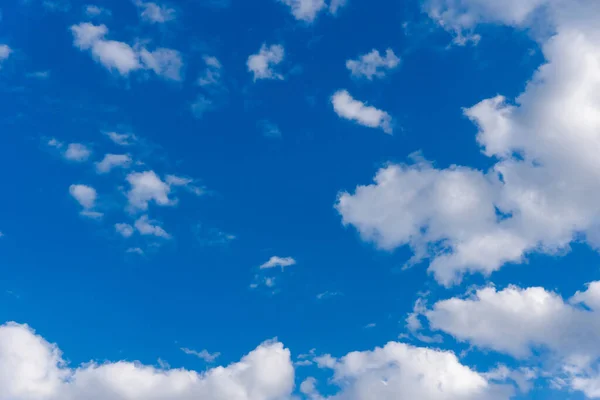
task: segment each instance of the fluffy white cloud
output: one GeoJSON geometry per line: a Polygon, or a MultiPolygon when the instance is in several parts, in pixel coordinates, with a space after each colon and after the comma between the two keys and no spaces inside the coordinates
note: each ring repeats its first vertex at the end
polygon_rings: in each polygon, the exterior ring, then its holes
{"type": "Polygon", "coordinates": [[[120,167],[123,168],[128,168],[131,164],[132,161],[130,156],[126,154],[106,154],[101,161],[96,163],[96,169],[98,173],[105,173],[109,172],[114,168],[120,167]]]}
{"type": "MultiPolygon", "coordinates": [[[[377,348],[373,351],[353,352],[339,359],[328,357],[325,363],[322,359],[319,365],[323,368],[331,368],[334,373],[333,381],[343,388],[339,394],[326,398],[330,400],[414,400],[498,400],[511,398],[514,390],[507,386],[494,384],[488,381],[485,376],[461,364],[454,353],[424,348],[419,348],[396,342],[391,342],[382,348],[377,348]]],[[[314,396],[315,390],[314,385],[303,385],[314,396]]]]}
{"type": "Polygon", "coordinates": [[[134,134],[129,134],[123,133],[123,134],[115,132],[105,132],[106,136],[112,141],[116,144],[123,146],[128,146],[133,144],[137,139],[134,134]]]}
{"type": "Polygon", "coordinates": [[[387,71],[395,69],[400,63],[400,58],[396,56],[392,49],[387,49],[384,57],[381,55],[378,50],[374,49],[371,52],[360,56],[357,60],[349,60],[346,62],[346,66],[351,72],[354,77],[363,77],[369,80],[376,78],[383,78],[386,74],[387,71]]]}
{"type": "Polygon", "coordinates": [[[159,369],[137,363],[124,362],[88,363],[72,369],[67,367],[58,348],[37,335],[27,326],[11,323],[0,326],[0,400],[74,400],[79,399],[112,400],[123,397],[132,400],[152,399],[157,400],[183,400],[194,399],[217,400],[279,400],[290,398],[294,385],[294,370],[290,358],[290,352],[277,342],[265,342],[238,362],[201,373],[182,369],[159,369]]]}
{"type": "Polygon", "coordinates": [[[292,266],[296,264],[296,260],[294,258],[290,257],[284,257],[272,256],[267,262],[263,263],[260,267],[260,269],[266,269],[280,267],[282,268],[282,270],[286,267],[292,266]]]}
{"type": "Polygon", "coordinates": [[[93,210],[96,204],[97,194],[96,190],[92,187],[86,185],[78,184],[74,184],[69,187],[69,192],[72,197],[80,204],[83,209],[80,213],[83,216],[90,218],[99,218],[103,216],[103,214],[99,212],[93,210]]]}
{"type": "Polygon", "coordinates": [[[138,232],[142,235],[149,235],[159,237],[166,239],[170,239],[171,235],[165,231],[162,227],[158,225],[156,221],[151,221],[147,215],[143,215],[135,221],[134,225],[138,232]]]}
{"type": "Polygon", "coordinates": [[[180,54],[176,50],[161,48],[151,51],[144,48],[135,48],[124,42],[104,39],[109,29],[104,25],[96,25],[89,23],[81,23],[70,27],[74,37],[74,45],[82,51],[89,50],[95,60],[110,70],[115,70],[125,76],[134,70],[148,69],[165,78],[175,80],[181,80],[180,72],[183,65],[180,54]]]}
{"type": "MultiPolygon", "coordinates": [[[[72,143],[68,145],[66,150],[62,155],[68,160],[78,162],[83,162],[87,160],[91,154],[90,149],[86,146],[82,144],[78,143],[72,143]]],[[[54,147],[62,147],[62,145],[57,145],[54,147]]],[[[52,143],[59,143],[57,142],[51,142],[52,143]]],[[[51,145],[49,141],[50,146],[51,145]]]]}
{"type": "Polygon", "coordinates": [[[355,99],[345,90],[339,90],[333,95],[331,100],[333,105],[334,111],[341,117],[356,122],[361,125],[373,128],[381,128],[385,133],[392,134],[391,116],[386,112],[378,109],[372,106],[365,105],[365,103],[355,99]]]}
{"type": "Polygon", "coordinates": [[[100,16],[105,15],[111,15],[111,11],[96,5],[86,5],[84,8],[85,15],[91,18],[100,16]]]}
{"type": "Polygon", "coordinates": [[[283,79],[282,75],[274,71],[274,67],[281,63],[284,58],[284,48],[280,45],[269,45],[263,44],[259,52],[248,57],[247,63],[248,71],[253,73],[253,77],[254,81],[261,79],[283,79]]]}
{"type": "MultiPolygon", "coordinates": [[[[314,21],[317,16],[321,10],[325,9],[326,5],[324,0],[278,0],[291,8],[292,15],[298,20],[301,20],[309,23],[314,21]]],[[[336,12],[338,7],[335,7],[336,12]]]]}
{"type": "Polygon", "coordinates": [[[126,179],[131,187],[127,195],[129,201],[129,205],[134,209],[147,210],[149,201],[154,201],[157,205],[164,206],[175,204],[169,197],[171,190],[170,186],[165,182],[153,171],[146,171],[144,172],[133,172],[128,175],[126,179]]]}
{"type": "Polygon", "coordinates": [[[6,60],[10,55],[12,52],[11,48],[8,45],[4,44],[0,44],[0,67],[2,63],[2,62],[6,60]]]}
{"type": "Polygon", "coordinates": [[[188,348],[181,348],[181,349],[185,354],[192,355],[201,359],[208,363],[212,363],[213,362],[220,356],[220,352],[211,353],[204,349],[200,351],[193,350],[188,348]]]}
{"type": "Polygon", "coordinates": [[[141,11],[140,15],[142,19],[148,22],[153,23],[163,23],[174,20],[176,15],[175,10],[166,6],[157,4],[153,2],[146,2],[138,1],[137,4],[141,11]]]}
{"type": "Polygon", "coordinates": [[[130,224],[124,223],[118,223],[114,225],[116,232],[117,232],[124,237],[127,238],[131,237],[134,233],[134,229],[130,224]]]}
{"type": "Polygon", "coordinates": [[[158,75],[165,78],[177,81],[181,81],[181,71],[183,67],[183,62],[180,53],[176,50],[165,48],[159,48],[151,52],[145,49],[140,49],[140,57],[146,68],[153,70],[158,75]]]}
{"type": "MultiPolygon", "coordinates": [[[[577,7],[571,8],[559,1],[548,3],[544,13],[547,28],[555,30],[556,34],[540,43],[547,62],[538,69],[522,94],[512,103],[499,96],[484,100],[463,112],[480,128],[476,138],[484,154],[496,160],[494,166],[487,172],[458,167],[440,170],[420,162],[413,165],[389,165],[378,172],[373,185],[357,187],[355,194],[341,193],[337,206],[345,223],[354,225],[363,237],[388,249],[408,244],[415,250],[415,260],[431,258],[430,268],[438,280],[446,284],[458,281],[463,273],[474,270],[488,274],[508,262],[522,262],[529,252],[538,251],[551,254],[567,249],[572,240],[583,235],[594,248],[600,246],[600,204],[594,200],[600,196],[600,159],[596,156],[600,151],[600,104],[596,94],[600,87],[600,63],[596,60],[600,50],[600,32],[593,16],[600,17],[600,2],[580,0],[577,7]]],[[[474,4],[494,3],[477,0],[474,4]]],[[[507,16],[501,22],[512,23],[507,16]]],[[[508,2],[518,10],[521,6],[508,2]]]]}

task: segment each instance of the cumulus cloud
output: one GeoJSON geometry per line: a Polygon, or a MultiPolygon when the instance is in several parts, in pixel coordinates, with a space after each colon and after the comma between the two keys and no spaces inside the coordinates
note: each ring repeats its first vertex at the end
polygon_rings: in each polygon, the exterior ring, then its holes
{"type": "Polygon", "coordinates": [[[340,117],[350,120],[367,127],[376,128],[381,128],[385,133],[392,134],[392,124],[391,116],[386,112],[371,106],[366,105],[362,102],[353,98],[346,90],[339,90],[333,95],[331,100],[335,111],[340,117]]]}
{"type": "Polygon", "coordinates": [[[98,173],[106,173],[110,172],[114,168],[128,168],[131,164],[132,161],[130,156],[126,154],[106,154],[101,161],[96,163],[96,169],[98,173]]]}
{"type": "MultiPolygon", "coordinates": [[[[531,251],[553,254],[566,250],[574,239],[584,237],[593,248],[600,245],[600,204],[594,200],[600,196],[599,132],[600,128],[597,92],[600,87],[600,65],[595,59],[600,50],[600,31],[591,16],[600,16],[600,7],[596,1],[580,0],[577,8],[564,8],[562,2],[549,2],[544,13],[545,25],[557,33],[540,43],[546,61],[536,72],[523,93],[512,102],[498,95],[463,110],[478,128],[476,139],[485,155],[496,162],[490,170],[482,171],[456,166],[446,169],[437,169],[423,162],[410,165],[390,165],[378,171],[373,184],[357,187],[354,194],[341,193],[337,206],[344,222],[357,228],[362,237],[387,250],[409,244],[415,252],[414,262],[429,257],[431,270],[439,281],[446,284],[458,282],[465,272],[491,273],[506,263],[521,263],[531,251]]],[[[506,24],[526,23],[530,2],[508,2],[514,9],[509,16],[499,17],[493,21],[506,24]]],[[[492,2],[471,0],[461,12],[480,15],[469,7],[491,6],[492,2]]]]}
{"type": "Polygon", "coordinates": [[[369,53],[362,55],[357,60],[347,60],[346,65],[347,69],[350,70],[352,75],[356,77],[363,77],[369,80],[373,80],[373,78],[381,78],[385,77],[386,73],[391,70],[397,68],[400,63],[400,58],[396,56],[392,49],[386,49],[385,56],[381,56],[378,50],[374,49],[369,53]]]}
{"type": "Polygon", "coordinates": [[[193,350],[188,348],[181,348],[181,349],[185,354],[192,355],[201,359],[208,363],[212,363],[213,362],[220,356],[220,352],[211,353],[204,349],[200,351],[193,350]]]}
{"type": "Polygon", "coordinates": [[[163,23],[174,20],[176,15],[176,11],[169,7],[152,2],[145,2],[139,1],[135,4],[140,8],[140,17],[145,21],[151,23],[163,23]]]}
{"type": "Polygon", "coordinates": [[[248,57],[247,63],[248,71],[252,73],[254,81],[261,79],[283,79],[282,75],[274,70],[274,67],[281,63],[284,58],[284,48],[280,45],[269,45],[263,44],[259,52],[248,57]]]}
{"type": "Polygon", "coordinates": [[[283,269],[282,270],[286,267],[292,266],[296,264],[296,260],[294,258],[290,257],[284,257],[272,256],[267,262],[263,263],[260,267],[260,269],[268,269],[273,268],[280,267],[283,269]]]}
{"type": "Polygon", "coordinates": [[[143,215],[135,221],[134,225],[137,230],[141,235],[148,236],[148,235],[153,236],[160,237],[166,239],[170,239],[171,235],[165,231],[162,227],[158,225],[156,221],[151,221],[147,215],[143,215]]]}
{"type": "Polygon", "coordinates": [[[104,15],[111,15],[111,11],[96,5],[87,5],[84,7],[84,11],[87,17],[91,18],[98,17],[104,15]]]}
{"type": "MultiPolygon", "coordinates": [[[[291,8],[292,15],[296,18],[295,19],[310,23],[314,21],[319,13],[321,11],[326,8],[325,0],[278,0],[291,8]]],[[[335,7],[336,12],[338,7],[335,7]]]]}
{"type": "Polygon", "coordinates": [[[165,182],[153,171],[147,171],[143,172],[133,172],[128,175],[126,179],[129,183],[131,187],[127,195],[131,208],[142,210],[147,210],[149,202],[154,201],[157,205],[164,206],[175,204],[169,197],[171,190],[170,186],[165,182]]]}
{"type": "Polygon", "coordinates": [[[83,209],[80,213],[83,216],[91,218],[99,218],[103,214],[93,210],[96,205],[97,195],[96,190],[92,187],[86,185],[78,184],[74,184],[69,187],[69,192],[72,197],[78,202],[83,209]]]}
{"type": "Polygon", "coordinates": [[[70,369],[57,346],[49,343],[26,325],[8,323],[0,327],[0,400],[65,400],[88,399],[108,400],[118,398],[139,400],[151,398],[157,400],[182,400],[187,399],[228,400],[234,398],[242,398],[248,400],[278,400],[290,398],[294,385],[294,370],[290,358],[290,352],[277,342],[265,342],[236,363],[208,370],[202,373],[181,369],[158,369],[138,363],[124,362],[87,363],[70,369]]]}
{"type": "MultiPolygon", "coordinates": [[[[68,160],[78,162],[82,162],[87,161],[91,154],[91,150],[86,146],[82,144],[78,143],[72,143],[67,146],[67,148],[63,154],[63,156],[68,160]]],[[[51,142],[52,143],[59,143],[57,142],[51,142]]],[[[63,147],[61,145],[57,147],[63,147]]]]}
{"type": "Polygon", "coordinates": [[[124,223],[118,223],[114,225],[115,229],[115,231],[121,235],[125,238],[127,238],[131,237],[134,233],[134,229],[130,224],[124,223]]]}
{"type": "Polygon", "coordinates": [[[105,135],[113,142],[121,146],[130,146],[138,139],[132,134],[113,132],[106,132],[105,135]]]}
{"type": "Polygon", "coordinates": [[[74,37],[74,45],[82,51],[90,51],[94,59],[108,69],[116,71],[125,77],[132,71],[147,69],[152,70],[158,75],[167,79],[176,80],[181,80],[180,71],[183,65],[180,54],[176,50],[161,48],[151,51],[144,48],[134,48],[127,43],[113,40],[107,40],[108,28],[104,25],[96,25],[86,22],[70,27],[74,37]]]}

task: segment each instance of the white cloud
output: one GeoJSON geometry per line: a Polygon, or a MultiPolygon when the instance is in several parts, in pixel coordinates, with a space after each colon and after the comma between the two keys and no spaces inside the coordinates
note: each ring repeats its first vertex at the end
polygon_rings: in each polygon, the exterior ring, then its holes
{"type": "MultiPolygon", "coordinates": [[[[390,342],[386,346],[370,351],[350,353],[340,359],[318,357],[319,367],[332,369],[334,373],[333,381],[342,387],[341,393],[326,398],[330,400],[417,400],[507,400],[512,397],[513,389],[509,386],[492,384],[483,375],[461,364],[454,353],[411,346],[396,342],[390,342]]],[[[311,394],[315,393],[314,384],[311,388],[311,394]]]]}
{"type": "Polygon", "coordinates": [[[131,254],[136,254],[142,256],[145,254],[143,250],[141,248],[137,247],[133,248],[131,248],[127,249],[126,253],[131,254]]]}
{"type": "Polygon", "coordinates": [[[101,162],[96,162],[96,169],[98,173],[105,173],[109,172],[114,168],[120,167],[123,168],[128,168],[131,164],[132,161],[130,156],[126,154],[106,154],[101,162]]]}
{"type": "Polygon", "coordinates": [[[166,183],[170,186],[183,187],[195,195],[199,196],[205,193],[204,189],[195,185],[193,179],[185,177],[182,177],[170,174],[171,175],[166,175],[165,179],[166,183]]]}
{"type": "Polygon", "coordinates": [[[387,72],[396,68],[397,68],[400,63],[400,58],[396,56],[392,49],[387,49],[384,57],[382,57],[378,50],[374,49],[371,52],[360,56],[357,60],[349,60],[346,62],[346,66],[351,72],[354,77],[363,77],[369,80],[376,78],[384,78],[387,72]]]}
{"type": "MultiPolygon", "coordinates": [[[[507,262],[521,263],[531,251],[553,254],[566,250],[572,241],[583,237],[593,248],[600,245],[600,203],[594,200],[600,196],[600,142],[596,139],[600,128],[600,117],[597,93],[600,88],[600,65],[595,59],[600,50],[600,32],[594,18],[600,15],[598,2],[581,0],[576,8],[563,8],[560,3],[549,2],[543,14],[544,22],[535,17],[535,23],[557,32],[554,36],[542,39],[541,45],[546,61],[536,72],[523,93],[511,102],[500,96],[487,99],[463,111],[480,128],[476,138],[485,155],[493,159],[495,164],[486,172],[460,167],[437,169],[423,163],[387,166],[378,172],[373,185],[357,187],[355,194],[341,193],[337,206],[345,223],[355,226],[364,238],[388,250],[407,244],[415,250],[415,260],[430,258],[430,269],[439,281],[447,284],[459,281],[465,272],[492,273],[507,262]]],[[[526,23],[528,12],[515,2],[510,2],[512,16],[498,17],[505,23],[526,23]]],[[[480,6],[485,2],[473,0],[471,4],[480,6]]]]}
{"type": "Polygon", "coordinates": [[[284,48],[280,45],[273,45],[269,46],[263,44],[259,52],[248,57],[247,63],[248,71],[253,73],[253,77],[254,81],[261,79],[283,79],[282,75],[274,71],[273,68],[282,62],[284,58],[284,48]]]}
{"type": "Polygon", "coordinates": [[[319,300],[329,299],[332,298],[342,296],[342,293],[337,291],[332,292],[330,291],[326,291],[316,295],[316,298],[319,300]]]}
{"type": "MultiPolygon", "coordinates": [[[[83,162],[87,160],[91,154],[91,152],[88,147],[82,144],[78,143],[70,143],[67,148],[63,155],[68,160],[78,162],[83,162]]],[[[49,144],[50,146],[61,147],[60,142],[50,140],[49,144]]]]}
{"type": "Polygon", "coordinates": [[[123,134],[115,132],[108,132],[106,133],[105,133],[108,138],[116,144],[123,146],[129,146],[133,144],[137,139],[134,134],[129,134],[123,133],[123,134]]]}
{"type": "Polygon", "coordinates": [[[391,118],[389,114],[372,106],[365,105],[364,103],[355,99],[345,90],[338,90],[332,97],[332,102],[335,112],[341,117],[356,122],[361,125],[373,128],[380,128],[386,133],[391,134],[392,132],[391,118]]]}
{"type": "Polygon", "coordinates": [[[12,52],[12,50],[8,45],[4,44],[0,44],[0,67],[2,63],[2,62],[6,60],[10,55],[12,52]]]}
{"type": "Polygon", "coordinates": [[[326,5],[324,0],[278,0],[281,2],[290,7],[292,14],[296,19],[309,23],[313,22],[321,10],[325,9],[326,5]]]}
{"type": "Polygon", "coordinates": [[[181,71],[183,63],[179,52],[171,49],[161,48],[151,51],[144,48],[135,48],[124,42],[104,39],[109,29],[104,25],[96,25],[89,23],[81,23],[70,27],[74,37],[74,45],[82,51],[89,50],[95,60],[111,71],[115,70],[126,77],[130,72],[143,69],[148,69],[165,78],[175,80],[181,80],[181,71]]]}
{"type": "Polygon", "coordinates": [[[153,201],[158,205],[163,206],[174,205],[173,201],[168,198],[171,191],[170,185],[161,180],[154,171],[146,171],[144,172],[133,172],[128,175],[126,179],[131,187],[127,195],[129,201],[129,205],[134,209],[147,210],[149,202],[153,201]]]}
{"type": "Polygon", "coordinates": [[[336,15],[339,10],[347,4],[348,0],[330,0],[329,10],[331,14],[336,15]]]}
{"type": "Polygon", "coordinates": [[[194,102],[192,103],[190,108],[193,115],[197,118],[202,118],[205,113],[214,109],[215,107],[212,100],[201,94],[196,97],[194,102]]]}
{"type": "Polygon", "coordinates": [[[93,210],[96,204],[97,196],[96,190],[92,187],[86,185],[78,184],[74,184],[69,187],[70,195],[80,204],[83,209],[80,213],[83,216],[96,219],[102,217],[103,214],[93,210]]]}
{"type": "Polygon", "coordinates": [[[127,238],[131,237],[134,233],[134,229],[130,224],[124,223],[118,223],[114,225],[116,232],[117,232],[124,237],[127,238]]]}
{"type": "Polygon", "coordinates": [[[213,56],[208,56],[206,54],[203,58],[206,67],[202,75],[198,79],[198,84],[203,87],[213,86],[217,86],[221,84],[221,74],[222,66],[218,59],[213,56]]]}
{"type": "Polygon", "coordinates": [[[236,398],[248,400],[279,400],[290,398],[294,385],[294,370],[290,358],[290,352],[277,342],[265,342],[236,363],[208,370],[202,373],[181,369],[158,369],[138,363],[124,362],[87,363],[75,368],[68,368],[58,347],[49,343],[26,326],[12,323],[0,325],[0,400],[65,400],[88,399],[106,400],[118,398],[133,400],[153,399],[158,400],[183,400],[187,399],[228,400],[236,398]]]}
{"type": "Polygon", "coordinates": [[[201,359],[208,363],[212,363],[213,362],[220,356],[220,352],[211,353],[204,349],[200,351],[193,350],[188,348],[181,348],[181,349],[185,354],[192,355],[201,359]]]}
{"type": "Polygon", "coordinates": [[[111,15],[111,11],[96,5],[87,5],[84,7],[84,11],[87,17],[91,18],[100,16],[105,15],[111,15]]]}
{"type": "Polygon", "coordinates": [[[140,15],[142,19],[148,22],[153,23],[163,23],[174,20],[177,12],[173,9],[163,5],[159,5],[155,3],[151,2],[146,2],[138,1],[137,4],[141,11],[140,15]]]}
{"type": "Polygon", "coordinates": [[[134,225],[137,230],[140,234],[145,236],[149,235],[159,237],[166,239],[170,239],[171,235],[165,231],[162,227],[158,225],[156,221],[151,221],[147,215],[142,215],[135,221],[134,225]]]}
{"type": "Polygon", "coordinates": [[[296,264],[296,260],[291,257],[284,257],[272,256],[267,262],[263,263],[260,267],[260,269],[268,269],[273,268],[280,267],[283,269],[282,270],[286,267],[292,266],[296,264]]]}
{"type": "Polygon", "coordinates": [[[176,50],[164,48],[159,48],[151,52],[145,49],[140,49],[140,57],[146,68],[153,70],[158,75],[165,78],[177,81],[181,81],[182,78],[181,73],[183,66],[183,62],[180,53],[176,50]]]}

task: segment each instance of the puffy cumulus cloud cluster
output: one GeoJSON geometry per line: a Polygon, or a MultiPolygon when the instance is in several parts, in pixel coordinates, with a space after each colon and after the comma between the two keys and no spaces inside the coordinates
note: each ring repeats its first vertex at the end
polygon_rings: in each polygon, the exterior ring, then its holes
{"type": "Polygon", "coordinates": [[[0,326],[0,400],[71,400],[80,399],[107,400],[122,399],[189,400],[194,399],[217,400],[281,400],[290,398],[294,385],[294,371],[290,358],[290,352],[277,342],[265,342],[238,362],[225,367],[217,367],[202,373],[181,369],[160,369],[135,363],[121,362],[100,364],[92,363],[82,365],[76,368],[69,368],[63,359],[59,349],[36,334],[28,326],[11,323],[0,326]]]}
{"type": "MultiPolygon", "coordinates": [[[[194,399],[213,400],[291,400],[297,398],[294,394],[295,373],[289,350],[277,341],[265,342],[238,362],[224,367],[216,367],[201,373],[183,369],[168,369],[127,362],[88,363],[74,368],[68,366],[57,346],[49,343],[26,325],[8,323],[0,327],[0,400],[69,400],[82,399],[105,400],[121,399],[190,400],[194,399]]],[[[339,359],[328,356],[322,366],[334,370],[334,383],[341,387],[340,393],[327,398],[333,400],[410,400],[414,399],[491,400],[509,399],[512,387],[492,383],[486,376],[462,365],[453,353],[409,346],[401,343],[389,343],[385,347],[363,352],[353,352],[339,359]]],[[[318,382],[311,378],[301,385],[301,390],[307,397],[325,399],[317,392],[318,382]]]]}
{"type": "Polygon", "coordinates": [[[290,8],[291,12],[295,19],[307,23],[312,23],[322,11],[328,10],[331,14],[335,15],[342,7],[346,5],[347,0],[331,0],[328,5],[325,0],[278,0],[282,3],[286,5],[290,8]]]}
{"type": "Polygon", "coordinates": [[[600,385],[600,373],[597,369],[597,363],[600,358],[600,351],[597,344],[600,340],[600,281],[590,283],[585,291],[578,292],[566,301],[557,294],[538,287],[522,288],[511,286],[500,291],[492,287],[483,288],[466,298],[453,298],[435,303],[430,310],[423,311],[432,329],[444,331],[461,341],[465,341],[480,348],[493,350],[513,356],[519,359],[532,361],[533,352],[549,353],[552,365],[547,366],[555,377],[563,377],[559,382],[577,390],[581,390],[590,398],[597,398],[600,394],[597,389],[600,385]]]}
{"type": "Polygon", "coordinates": [[[116,71],[121,75],[125,76],[135,70],[150,70],[164,78],[177,81],[181,81],[181,71],[183,67],[182,57],[178,51],[166,48],[158,48],[153,51],[137,46],[133,47],[124,42],[106,39],[108,28],[104,25],[96,25],[85,22],[71,27],[74,39],[74,46],[83,51],[90,51],[95,60],[111,71],[116,71]]]}
{"type": "Polygon", "coordinates": [[[574,239],[584,236],[591,246],[600,246],[600,204],[596,200],[600,195],[600,100],[597,95],[600,85],[600,29],[595,21],[600,17],[600,3],[593,0],[560,1],[513,1],[501,3],[505,11],[497,12],[500,3],[484,0],[441,0],[429,2],[431,12],[441,14],[444,26],[456,24],[462,29],[487,21],[512,25],[524,24],[532,17],[537,29],[541,18],[533,18],[534,12],[543,14],[543,27],[556,33],[542,40],[541,45],[546,61],[536,72],[523,93],[512,102],[500,96],[484,100],[463,111],[480,129],[476,138],[484,154],[497,161],[488,172],[457,166],[446,169],[437,169],[424,162],[408,165],[389,165],[378,171],[373,184],[357,187],[354,193],[341,193],[336,206],[345,223],[357,228],[362,237],[388,250],[408,244],[415,252],[414,261],[430,258],[430,270],[439,282],[446,284],[456,283],[466,271],[490,274],[507,262],[522,262],[529,252],[553,253],[567,248],[574,239]]]}

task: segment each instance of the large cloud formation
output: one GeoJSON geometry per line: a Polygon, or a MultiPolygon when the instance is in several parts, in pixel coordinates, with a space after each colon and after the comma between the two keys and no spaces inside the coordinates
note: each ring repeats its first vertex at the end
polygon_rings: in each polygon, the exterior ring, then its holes
{"type": "Polygon", "coordinates": [[[484,100],[463,111],[480,129],[476,138],[484,154],[497,161],[488,172],[464,167],[437,169],[423,161],[409,165],[389,165],[378,171],[373,184],[357,187],[354,193],[341,193],[336,206],[345,224],[354,226],[363,238],[385,249],[408,245],[416,252],[413,261],[430,259],[430,270],[439,282],[446,285],[457,283],[465,272],[480,272],[487,275],[509,262],[522,262],[528,253],[535,251],[551,254],[566,249],[573,240],[583,236],[594,248],[600,244],[600,170],[600,99],[597,94],[600,89],[600,29],[596,21],[600,14],[600,3],[593,0],[536,0],[503,2],[500,13],[496,2],[489,0],[434,0],[426,2],[426,11],[454,35],[471,35],[479,23],[491,22],[532,29],[539,40],[546,62],[535,73],[522,94],[512,102],[500,96],[484,100]]]}

